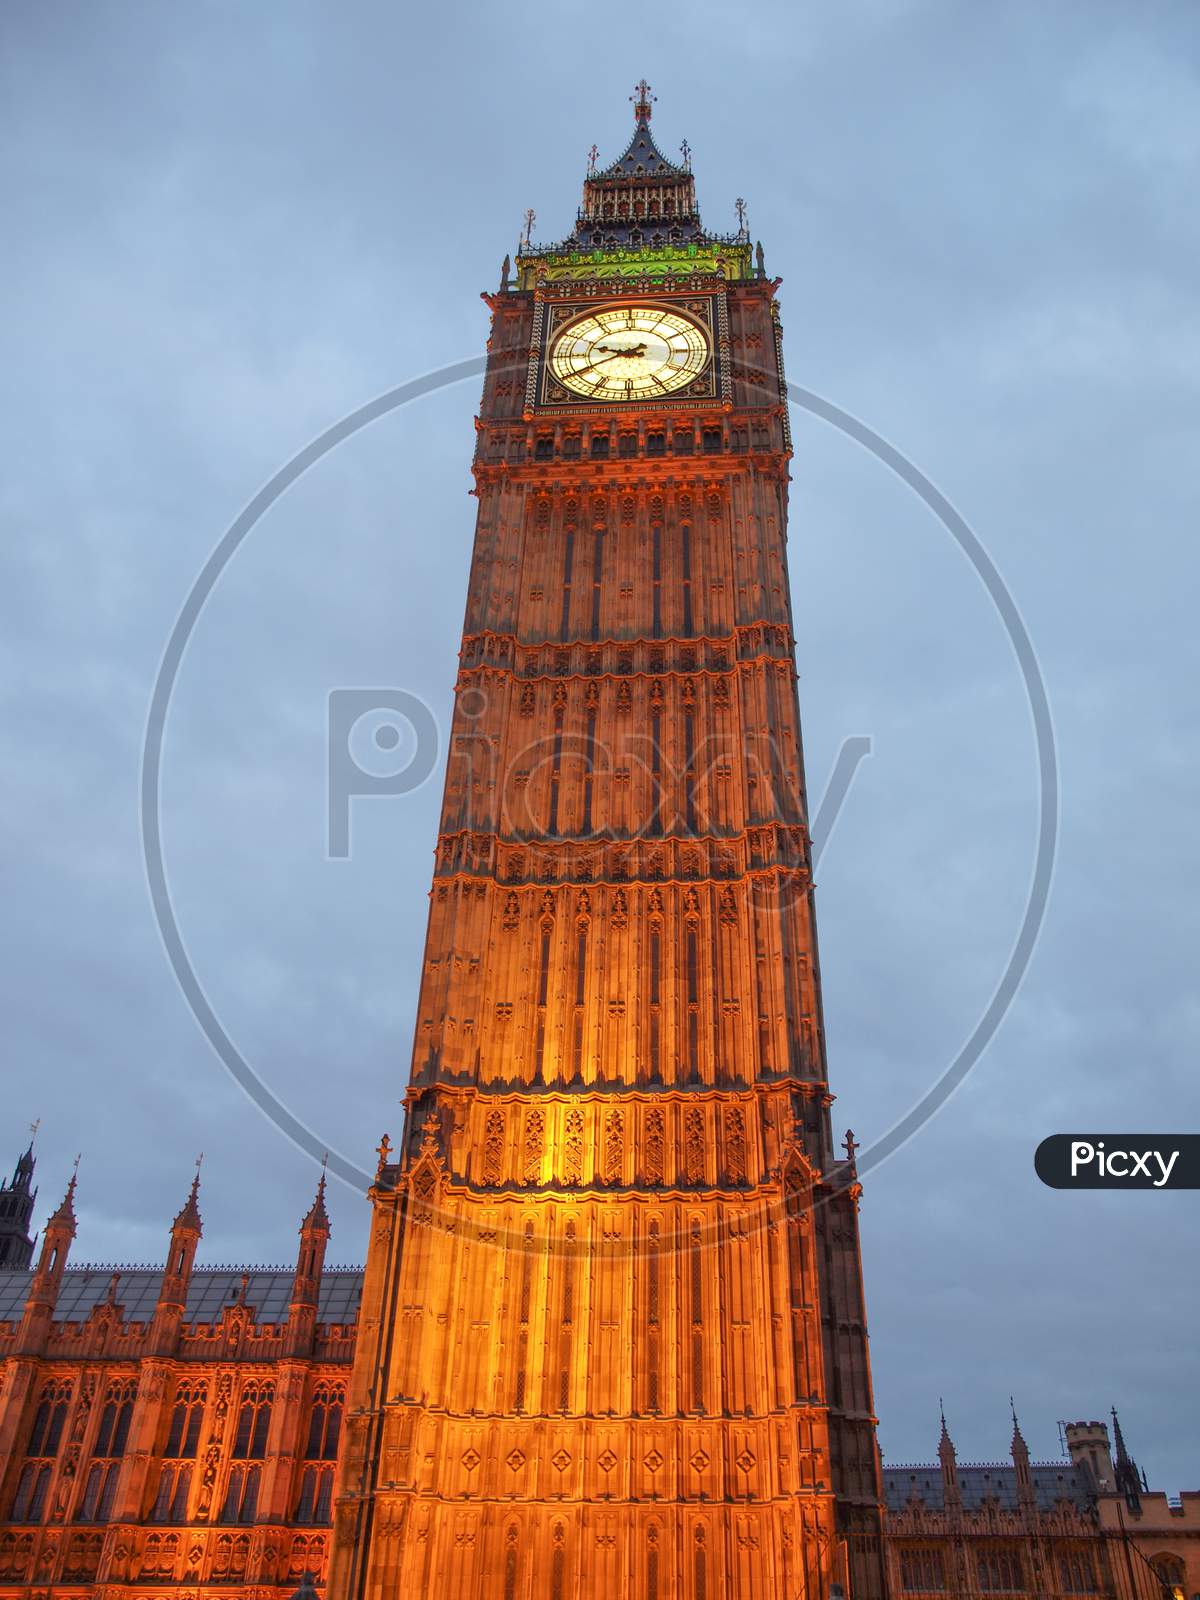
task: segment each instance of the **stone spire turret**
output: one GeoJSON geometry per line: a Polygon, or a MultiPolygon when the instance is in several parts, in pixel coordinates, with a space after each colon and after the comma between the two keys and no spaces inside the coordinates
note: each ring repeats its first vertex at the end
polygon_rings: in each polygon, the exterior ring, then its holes
{"type": "Polygon", "coordinates": [[[1127,1506],[1133,1513],[1141,1514],[1141,1495],[1146,1483],[1128,1452],[1115,1406],[1111,1411],[1115,1452],[1114,1473],[1116,1490],[1125,1496],[1127,1506]]]}
{"type": "Polygon", "coordinates": [[[1010,1451],[1015,1467],[1018,1504],[1025,1508],[1032,1508],[1035,1503],[1035,1493],[1031,1470],[1029,1450],[1021,1434],[1013,1400],[1010,1396],[1010,1408],[1012,1413],[1013,1429],[1010,1451]]]}
{"type": "Polygon", "coordinates": [[[197,1158],[194,1177],[185,1203],[171,1225],[168,1254],[163,1272],[155,1315],[154,1345],[162,1353],[166,1353],[175,1346],[184,1315],[195,1257],[202,1232],[202,1222],[198,1205],[201,1158],[197,1158]]]}
{"type": "Polygon", "coordinates": [[[71,1245],[76,1235],[77,1223],[74,1207],[78,1166],[78,1157],[64,1198],[45,1226],[40,1254],[27,1295],[18,1346],[24,1352],[31,1352],[43,1346],[57,1300],[71,1245]]]}
{"type": "Polygon", "coordinates": [[[938,1453],[941,1469],[943,1492],[943,1503],[947,1510],[959,1511],[962,1505],[961,1492],[957,1474],[957,1460],[955,1447],[948,1431],[943,1407],[939,1401],[941,1426],[938,1453]]]}
{"type": "Polygon", "coordinates": [[[325,1203],[326,1174],[323,1166],[314,1201],[300,1226],[300,1244],[294,1276],[288,1315],[288,1349],[291,1354],[305,1353],[311,1348],[314,1335],[321,1279],[326,1249],[331,1230],[325,1203]]]}

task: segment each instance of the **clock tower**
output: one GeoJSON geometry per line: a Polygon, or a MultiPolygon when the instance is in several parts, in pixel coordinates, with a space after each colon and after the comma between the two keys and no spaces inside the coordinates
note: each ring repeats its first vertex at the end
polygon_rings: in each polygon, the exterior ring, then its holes
{"type": "Polygon", "coordinates": [[[836,1150],[831,1134],[786,547],[789,438],[777,290],[745,228],[722,236],[702,227],[688,155],[669,161],[651,134],[652,97],[640,83],[629,147],[607,168],[591,162],[574,232],[559,244],[535,245],[529,227],[495,294],[474,466],[478,512],[405,1123],[399,1146],[382,1143],[334,1529],[330,1600],[790,1600],[885,1596],[881,1496],[861,1278],[853,1140],[836,1150]]]}

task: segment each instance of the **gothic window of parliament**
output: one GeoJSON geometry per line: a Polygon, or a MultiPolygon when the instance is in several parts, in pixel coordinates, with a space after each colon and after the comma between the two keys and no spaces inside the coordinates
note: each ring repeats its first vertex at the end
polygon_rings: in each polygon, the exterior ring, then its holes
{"type": "Polygon", "coordinates": [[[942,1553],[935,1549],[905,1549],[900,1555],[901,1580],[904,1593],[940,1593],[945,1591],[945,1580],[942,1553]]]}
{"type": "Polygon", "coordinates": [[[72,1389],[67,1380],[51,1380],[42,1389],[26,1451],[27,1459],[19,1478],[10,1513],[11,1521],[18,1523],[39,1523],[43,1518],[54,1463],[59,1451],[72,1389]]]}
{"type": "Polygon", "coordinates": [[[1059,1559],[1059,1576],[1060,1586],[1064,1594],[1072,1595],[1081,1594],[1092,1594],[1097,1592],[1093,1563],[1089,1554],[1081,1551],[1062,1554],[1059,1559]]]}
{"type": "Polygon", "coordinates": [[[192,1476],[192,1464],[196,1456],[207,1394],[206,1385],[183,1383],[177,1389],[159,1475],[158,1489],[149,1520],[158,1523],[183,1523],[186,1519],[192,1476]]]}
{"type": "Polygon", "coordinates": [[[330,1523],[334,1475],[344,1402],[344,1388],[339,1385],[319,1384],[314,1392],[310,1414],[305,1456],[306,1463],[302,1471],[295,1520],[299,1525],[322,1525],[330,1523]]]}
{"type": "Polygon", "coordinates": [[[979,1553],[977,1560],[977,1578],[980,1591],[986,1593],[1024,1593],[1026,1588],[1020,1555],[1016,1549],[999,1548],[979,1553]]]}
{"type": "Polygon", "coordinates": [[[261,1468],[258,1464],[265,1455],[274,1392],[273,1385],[252,1383],[243,1390],[232,1452],[232,1458],[220,1520],[224,1523],[248,1524],[255,1520],[261,1481],[261,1468]]]}
{"type": "Polygon", "coordinates": [[[119,1478],[121,1461],[125,1454],[133,1411],[135,1384],[131,1381],[109,1385],[92,1450],[92,1458],[76,1517],[77,1521],[88,1523],[106,1523],[110,1518],[119,1478]]]}

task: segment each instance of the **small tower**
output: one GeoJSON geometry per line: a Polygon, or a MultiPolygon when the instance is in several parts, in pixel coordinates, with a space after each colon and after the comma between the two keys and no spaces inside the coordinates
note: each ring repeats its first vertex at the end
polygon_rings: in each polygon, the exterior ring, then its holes
{"type": "Polygon", "coordinates": [[[27,1269],[32,1259],[34,1244],[30,1228],[37,1191],[32,1185],[35,1162],[32,1139],[26,1152],[18,1159],[11,1182],[0,1182],[0,1269],[27,1269]]]}
{"type": "Polygon", "coordinates": [[[160,1354],[169,1353],[174,1347],[185,1312],[195,1256],[202,1233],[202,1221],[198,1207],[200,1164],[198,1159],[195,1174],[186,1202],[171,1224],[169,1249],[162,1276],[154,1319],[153,1345],[160,1354]]]}
{"type": "Polygon", "coordinates": [[[1141,1513],[1141,1494],[1145,1484],[1136,1464],[1128,1454],[1116,1410],[1112,1407],[1113,1435],[1115,1450],[1115,1463],[1114,1474],[1116,1491],[1124,1495],[1128,1508],[1135,1514],[1141,1513]]]}
{"type": "Polygon", "coordinates": [[[1114,1470],[1112,1461],[1108,1428],[1103,1421],[1077,1421],[1063,1424],[1067,1448],[1073,1465],[1087,1474],[1092,1492],[1097,1494],[1112,1493],[1114,1486],[1114,1470]]]}
{"type": "Polygon", "coordinates": [[[1024,1510],[1034,1509],[1036,1499],[1031,1470],[1029,1450],[1020,1431],[1014,1401],[1010,1398],[1010,1407],[1012,1412],[1013,1432],[1010,1451],[1015,1466],[1018,1505],[1024,1510]]]}
{"type": "Polygon", "coordinates": [[[300,1227],[300,1244],[294,1276],[288,1315],[287,1349],[289,1354],[303,1354],[311,1349],[314,1337],[321,1279],[326,1249],[331,1230],[325,1203],[326,1175],[323,1169],[314,1200],[300,1227]]]}
{"type": "Polygon", "coordinates": [[[957,1474],[957,1464],[956,1451],[948,1432],[943,1408],[941,1412],[941,1428],[938,1452],[941,1469],[943,1492],[943,1504],[947,1511],[960,1511],[962,1506],[961,1490],[957,1474]]]}
{"type": "Polygon", "coordinates": [[[77,1223],[73,1202],[77,1184],[78,1159],[63,1200],[46,1224],[39,1259],[27,1294],[19,1339],[19,1348],[23,1354],[35,1351],[43,1346],[58,1298],[62,1277],[66,1267],[70,1246],[76,1235],[77,1223]]]}

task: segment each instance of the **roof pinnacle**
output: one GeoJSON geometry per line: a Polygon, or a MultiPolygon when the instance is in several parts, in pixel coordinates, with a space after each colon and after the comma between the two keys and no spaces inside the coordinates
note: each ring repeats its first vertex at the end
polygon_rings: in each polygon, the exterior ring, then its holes
{"type": "Polygon", "coordinates": [[[63,1224],[69,1226],[73,1235],[77,1222],[73,1203],[77,1185],[77,1179],[80,1157],[76,1156],[74,1168],[65,1193],[64,1198],[57,1210],[49,1220],[51,1224],[63,1224]]]}
{"type": "Polygon", "coordinates": [[[203,1159],[203,1152],[196,1159],[194,1175],[188,1196],[183,1207],[174,1219],[172,1229],[183,1227],[192,1229],[198,1233],[202,1232],[202,1222],[198,1207],[198,1198],[201,1167],[203,1159]]]}
{"type": "Polygon", "coordinates": [[[329,1231],[330,1225],[325,1203],[327,1175],[328,1152],[322,1159],[321,1173],[313,1204],[304,1218],[302,1225],[303,1230],[316,1228],[329,1231]]]}
{"type": "Polygon", "coordinates": [[[648,122],[652,114],[652,106],[656,98],[651,92],[651,87],[644,77],[635,85],[635,94],[629,98],[634,104],[635,122],[648,122]]]}

